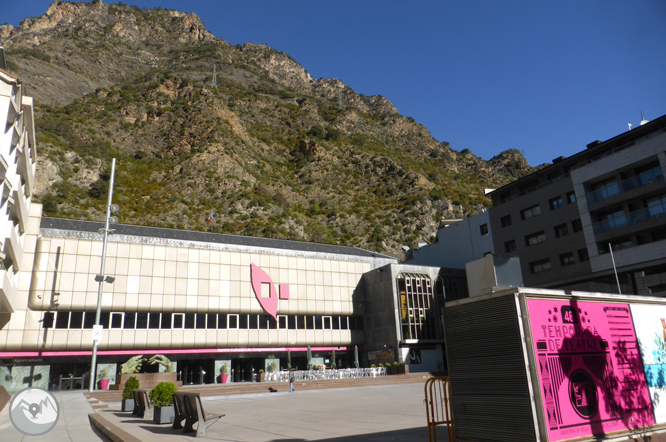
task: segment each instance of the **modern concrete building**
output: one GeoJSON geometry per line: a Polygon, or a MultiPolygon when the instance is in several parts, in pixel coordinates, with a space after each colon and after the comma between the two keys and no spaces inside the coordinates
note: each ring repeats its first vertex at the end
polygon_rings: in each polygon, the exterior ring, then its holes
{"type": "Polygon", "coordinates": [[[651,122],[644,121],[641,126],[603,142],[597,141],[589,144],[586,150],[567,158],[561,157],[554,160],[552,165],[489,193],[494,206],[488,211],[496,253],[520,257],[525,287],[563,288],[596,292],[617,293],[619,288],[614,274],[611,250],[616,263],[622,294],[666,295],[666,183],[663,176],[666,171],[666,115],[651,122]]]}
{"type": "Polygon", "coordinates": [[[429,265],[452,269],[465,269],[465,263],[477,260],[490,253],[495,253],[495,247],[493,241],[492,229],[488,210],[475,216],[462,219],[442,220],[437,235],[437,239],[433,244],[407,251],[405,263],[412,265],[429,265]]]}

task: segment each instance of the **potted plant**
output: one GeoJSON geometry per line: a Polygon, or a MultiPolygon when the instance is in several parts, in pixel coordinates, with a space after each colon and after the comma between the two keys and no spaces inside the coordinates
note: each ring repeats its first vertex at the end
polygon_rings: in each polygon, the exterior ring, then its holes
{"type": "Polygon", "coordinates": [[[259,375],[258,382],[265,382],[265,373],[263,369],[260,369],[259,371],[259,375]]]}
{"type": "Polygon", "coordinates": [[[371,368],[376,368],[376,365],[375,364],[371,364],[371,368]]]}
{"type": "Polygon", "coordinates": [[[226,364],[223,364],[220,371],[220,375],[221,383],[223,384],[227,383],[228,377],[228,369],[226,364]]]}
{"type": "Polygon", "coordinates": [[[173,406],[173,396],[177,389],[172,382],[161,382],[150,391],[150,399],[155,409],[154,414],[153,421],[158,424],[169,423],[173,423],[175,416],[175,412],[173,406]]]}
{"type": "Polygon", "coordinates": [[[126,381],[122,396],[122,412],[133,411],[134,407],[134,402],[133,391],[138,388],[139,388],[140,384],[139,380],[136,377],[132,376],[126,381]]]}
{"type": "Polygon", "coordinates": [[[108,371],[105,366],[104,369],[103,367],[99,372],[99,376],[98,374],[100,386],[101,391],[102,390],[108,390],[109,383],[110,381],[108,378],[108,371]]]}
{"type": "Polygon", "coordinates": [[[409,374],[409,367],[404,361],[399,364],[398,371],[401,374],[409,374]]]}
{"type": "Polygon", "coordinates": [[[394,361],[391,367],[391,374],[398,374],[398,370],[399,364],[397,361],[395,363],[394,361]]]}

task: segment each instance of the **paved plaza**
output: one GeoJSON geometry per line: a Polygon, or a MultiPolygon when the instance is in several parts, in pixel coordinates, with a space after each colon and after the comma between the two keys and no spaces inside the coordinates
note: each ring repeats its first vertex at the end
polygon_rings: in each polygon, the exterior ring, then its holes
{"type": "MultiPolygon", "coordinates": [[[[227,414],[208,429],[208,439],[219,441],[324,441],[337,442],[360,441],[428,441],[425,413],[423,383],[411,384],[302,391],[291,393],[269,393],[256,395],[203,398],[204,409],[213,413],[227,414]]],[[[104,436],[92,431],[87,414],[93,412],[81,393],[68,393],[57,396],[63,409],[59,422],[51,432],[38,438],[24,437],[11,426],[7,408],[0,414],[0,425],[4,441],[10,442],[27,440],[54,441],[91,441],[106,440],[104,436]]],[[[193,434],[184,435],[178,431],[172,431],[170,425],[157,425],[121,412],[119,403],[110,403],[108,409],[99,410],[100,415],[126,432],[142,441],[158,441],[163,442],[193,440],[193,434]]],[[[446,440],[444,432],[438,440],[446,440]]]]}

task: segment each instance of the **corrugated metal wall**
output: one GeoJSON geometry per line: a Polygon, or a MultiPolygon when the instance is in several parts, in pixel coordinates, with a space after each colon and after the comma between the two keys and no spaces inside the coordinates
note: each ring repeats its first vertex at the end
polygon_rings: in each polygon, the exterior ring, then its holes
{"type": "Polygon", "coordinates": [[[444,315],[449,375],[451,383],[453,413],[457,440],[472,441],[515,442],[536,440],[529,394],[514,294],[507,296],[445,308],[444,315]]]}

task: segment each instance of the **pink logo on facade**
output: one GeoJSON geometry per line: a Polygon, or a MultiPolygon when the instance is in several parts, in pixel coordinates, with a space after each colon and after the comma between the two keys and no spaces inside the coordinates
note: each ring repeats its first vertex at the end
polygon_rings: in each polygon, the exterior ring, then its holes
{"type": "Polygon", "coordinates": [[[253,264],[251,264],[251,279],[252,287],[256,297],[263,309],[277,321],[277,315],[278,299],[283,300],[289,300],[289,284],[279,284],[279,297],[276,291],[275,286],[271,278],[264,270],[253,264]],[[262,284],[269,284],[269,290],[268,297],[262,297],[262,284]]]}

